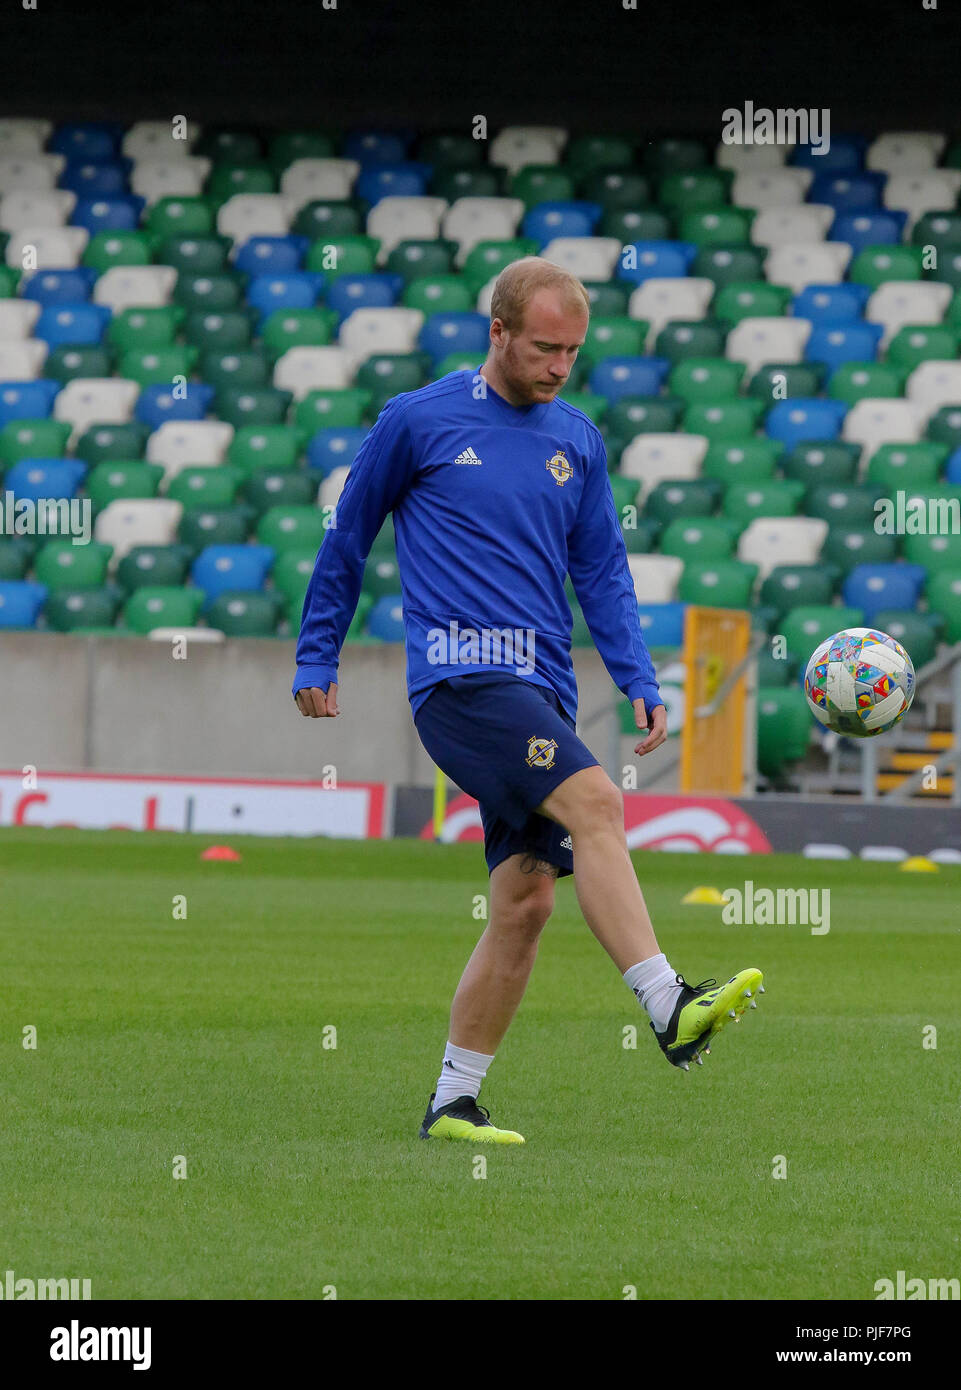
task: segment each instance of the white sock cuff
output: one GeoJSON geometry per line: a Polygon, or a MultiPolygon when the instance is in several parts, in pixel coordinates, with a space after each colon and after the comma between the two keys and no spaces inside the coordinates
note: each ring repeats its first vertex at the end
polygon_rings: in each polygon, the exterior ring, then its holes
{"type": "Polygon", "coordinates": [[[628,969],[623,976],[626,984],[636,993],[643,993],[652,986],[663,982],[667,979],[673,980],[674,973],[663,952],[636,964],[628,969]]]}
{"type": "Polygon", "coordinates": [[[456,1069],[483,1079],[489,1067],[494,1059],[494,1055],[488,1055],[457,1047],[448,1040],[445,1050],[444,1059],[452,1061],[456,1069]]]}

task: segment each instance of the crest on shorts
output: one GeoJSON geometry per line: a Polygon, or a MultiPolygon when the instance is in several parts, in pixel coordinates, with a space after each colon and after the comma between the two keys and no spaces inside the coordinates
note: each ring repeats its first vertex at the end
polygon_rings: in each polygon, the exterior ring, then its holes
{"type": "Polygon", "coordinates": [[[547,461],[546,466],[559,486],[563,486],[573,475],[573,468],[570,462],[566,457],[563,450],[559,450],[547,461]]]}
{"type": "Polygon", "coordinates": [[[531,737],[528,742],[528,750],[526,761],[530,767],[550,768],[553,764],[557,748],[556,741],[535,737],[531,737]]]}

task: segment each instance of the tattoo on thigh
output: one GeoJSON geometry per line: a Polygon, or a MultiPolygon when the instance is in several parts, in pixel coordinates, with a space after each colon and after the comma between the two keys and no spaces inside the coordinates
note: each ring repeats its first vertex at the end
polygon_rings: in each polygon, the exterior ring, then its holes
{"type": "Polygon", "coordinates": [[[521,872],[526,874],[537,873],[552,878],[557,878],[559,870],[557,866],[544,860],[538,859],[531,853],[523,857],[520,866],[521,872]]]}

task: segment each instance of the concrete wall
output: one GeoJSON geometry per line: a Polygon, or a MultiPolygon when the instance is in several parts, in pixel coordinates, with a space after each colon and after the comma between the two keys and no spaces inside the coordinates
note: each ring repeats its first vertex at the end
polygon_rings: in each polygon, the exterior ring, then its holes
{"type": "MultiPolygon", "coordinates": [[[[366,780],[429,785],[434,771],[415,733],[406,694],[404,654],[399,647],[348,646],[341,668],[341,714],[335,722],[306,720],[297,712],[289,691],[295,666],[293,641],[234,639],[218,645],[191,644],[186,660],[174,660],[170,645],[141,638],[72,636],[48,633],[0,633],[0,768],[19,768],[28,763],[47,770],[82,770],[207,775],[310,777],[332,762],[341,780],[366,780]]],[[[576,657],[582,723],[595,711],[613,705],[616,693],[597,653],[583,650],[576,657]]],[[[612,717],[606,717],[580,732],[604,766],[610,765],[612,717]]],[[[631,740],[622,740],[617,757],[629,761],[631,740]]]]}

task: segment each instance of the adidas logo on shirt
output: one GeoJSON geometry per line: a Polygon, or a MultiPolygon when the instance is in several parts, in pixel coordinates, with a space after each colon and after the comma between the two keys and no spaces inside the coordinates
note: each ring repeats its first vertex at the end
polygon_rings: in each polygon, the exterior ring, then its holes
{"type": "Polygon", "coordinates": [[[561,841],[560,846],[561,848],[571,850],[573,849],[571,837],[569,834],[566,838],[561,841]]]}
{"type": "Polygon", "coordinates": [[[454,465],[481,465],[482,461],[476,454],[472,447],[468,447],[453,460],[454,465]]]}

